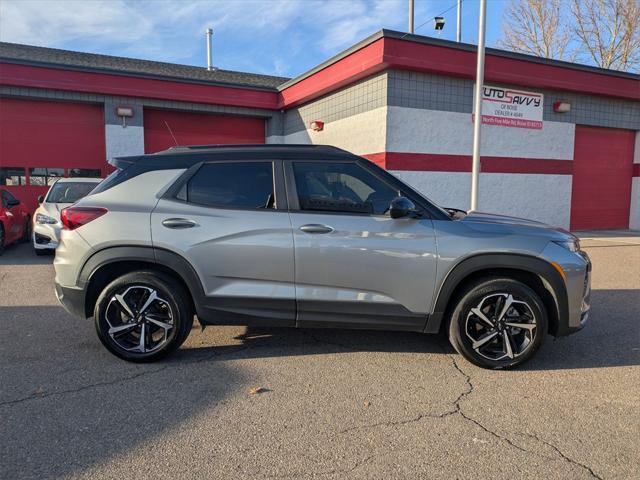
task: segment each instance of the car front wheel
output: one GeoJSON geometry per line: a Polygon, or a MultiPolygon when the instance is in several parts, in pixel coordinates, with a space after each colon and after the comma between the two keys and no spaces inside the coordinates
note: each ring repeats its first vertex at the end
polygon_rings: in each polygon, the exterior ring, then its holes
{"type": "Polygon", "coordinates": [[[509,368],[523,363],[531,358],[541,345],[547,330],[548,319],[544,305],[538,294],[528,286],[516,280],[507,278],[483,279],[468,287],[459,299],[452,314],[449,326],[449,339],[454,348],[469,361],[483,368],[498,369],[509,368]]]}
{"type": "Polygon", "coordinates": [[[96,330],[102,343],[110,352],[123,359],[135,362],[150,362],[160,359],[178,348],[186,339],[192,327],[193,321],[193,314],[187,293],[182,285],[171,277],[158,272],[145,271],[129,273],[118,278],[105,287],[97,301],[94,313],[96,330]]]}

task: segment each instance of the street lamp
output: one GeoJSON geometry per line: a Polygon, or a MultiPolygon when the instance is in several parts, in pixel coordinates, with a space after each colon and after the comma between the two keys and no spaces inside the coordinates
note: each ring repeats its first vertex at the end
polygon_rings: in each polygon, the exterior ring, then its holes
{"type": "Polygon", "coordinates": [[[480,157],[481,128],[482,120],[482,103],[484,72],[485,40],[486,0],[480,0],[480,6],[477,53],[477,63],[475,87],[474,109],[473,140],[472,182],[471,183],[471,211],[477,210],[478,204],[478,193],[479,175],[481,170],[480,157]]]}

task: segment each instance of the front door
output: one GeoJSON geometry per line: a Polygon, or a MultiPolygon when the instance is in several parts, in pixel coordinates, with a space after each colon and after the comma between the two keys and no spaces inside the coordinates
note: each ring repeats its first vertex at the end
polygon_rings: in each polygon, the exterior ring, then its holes
{"type": "Polygon", "coordinates": [[[428,219],[391,219],[387,212],[390,201],[400,193],[363,165],[353,162],[317,162],[293,161],[286,164],[295,252],[295,271],[297,310],[297,325],[302,326],[323,326],[385,328],[397,330],[420,330],[424,328],[433,295],[436,266],[436,247],[432,222],[428,219]]]}
{"type": "Polygon", "coordinates": [[[206,298],[205,305],[199,305],[204,311],[201,316],[205,323],[236,324],[262,324],[278,326],[293,326],[295,322],[295,307],[293,241],[289,216],[284,199],[276,195],[274,169],[280,172],[281,164],[269,161],[231,161],[205,163],[182,188],[175,198],[160,200],[152,215],[153,247],[171,250],[188,260],[200,278],[206,298]]]}

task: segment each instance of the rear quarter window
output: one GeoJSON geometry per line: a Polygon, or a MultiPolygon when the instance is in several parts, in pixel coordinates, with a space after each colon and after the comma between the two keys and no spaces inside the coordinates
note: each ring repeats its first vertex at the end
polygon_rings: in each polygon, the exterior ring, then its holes
{"type": "Polygon", "coordinates": [[[188,203],[221,208],[258,209],[275,208],[273,173],[273,162],[215,162],[217,163],[204,164],[187,183],[186,194],[188,203]]]}

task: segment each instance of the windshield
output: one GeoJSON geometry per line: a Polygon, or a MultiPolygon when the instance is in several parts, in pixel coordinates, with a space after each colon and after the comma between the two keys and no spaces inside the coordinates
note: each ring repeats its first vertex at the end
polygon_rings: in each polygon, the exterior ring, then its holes
{"type": "Polygon", "coordinates": [[[46,202],[51,203],[74,203],[91,192],[96,187],[97,183],[89,182],[58,182],[52,186],[47,196],[46,202]]]}

